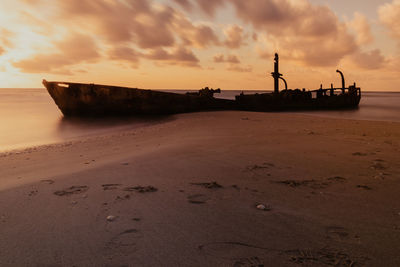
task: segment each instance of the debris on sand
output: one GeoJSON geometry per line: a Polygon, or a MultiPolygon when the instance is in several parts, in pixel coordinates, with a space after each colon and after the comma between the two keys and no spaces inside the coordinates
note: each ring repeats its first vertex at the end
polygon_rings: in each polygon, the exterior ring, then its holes
{"type": "Polygon", "coordinates": [[[214,181],[215,182],[211,182],[207,183],[209,182],[199,183],[191,183],[192,185],[196,185],[206,187],[204,188],[211,189],[222,188],[223,186],[214,181]]]}
{"type": "Polygon", "coordinates": [[[133,187],[128,187],[124,188],[124,191],[128,191],[130,192],[135,191],[141,193],[155,192],[159,190],[158,189],[152,186],[137,186],[133,187]]]}
{"type": "Polygon", "coordinates": [[[63,190],[55,191],[54,194],[58,196],[64,196],[73,194],[77,194],[85,192],[90,188],[87,186],[72,186],[68,188],[63,190]]]}

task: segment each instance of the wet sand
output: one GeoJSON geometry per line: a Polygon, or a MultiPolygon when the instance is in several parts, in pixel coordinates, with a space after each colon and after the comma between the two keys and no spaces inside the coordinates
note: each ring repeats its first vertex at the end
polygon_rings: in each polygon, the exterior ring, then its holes
{"type": "Polygon", "coordinates": [[[400,266],[400,123],[331,119],[281,113],[207,112],[172,116],[165,122],[136,129],[59,144],[38,147],[0,155],[0,266],[330,266],[400,266]]]}

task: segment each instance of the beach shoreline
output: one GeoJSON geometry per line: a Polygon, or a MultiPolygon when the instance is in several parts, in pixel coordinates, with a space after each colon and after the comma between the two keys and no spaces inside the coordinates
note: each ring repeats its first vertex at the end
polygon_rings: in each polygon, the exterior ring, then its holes
{"type": "Polygon", "coordinates": [[[173,115],[164,122],[66,142],[0,153],[0,225],[1,229],[0,262],[5,266],[238,266],[266,265],[297,266],[302,263],[308,266],[339,265],[400,266],[397,248],[400,244],[400,164],[398,160],[400,149],[400,123],[327,118],[299,114],[222,111],[173,115]],[[264,205],[264,209],[257,209],[258,204],[264,205]]]}

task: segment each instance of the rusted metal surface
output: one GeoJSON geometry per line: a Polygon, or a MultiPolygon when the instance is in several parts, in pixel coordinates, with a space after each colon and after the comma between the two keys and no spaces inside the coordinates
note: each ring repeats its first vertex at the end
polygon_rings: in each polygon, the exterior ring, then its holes
{"type": "Polygon", "coordinates": [[[278,54],[275,54],[274,63],[274,70],[271,74],[274,79],[274,92],[272,93],[253,94],[247,95],[242,93],[236,97],[236,102],[237,108],[241,110],[260,111],[302,110],[323,109],[349,109],[358,107],[361,97],[361,90],[355,83],[347,88],[345,86],[345,81],[343,73],[339,70],[336,71],[341,75],[342,83],[342,88],[334,88],[331,83],[331,88],[323,89],[321,84],[320,89],[314,90],[287,89],[287,83],[286,81],[279,72],[279,58],[278,54]],[[285,84],[285,90],[279,91],[279,79],[283,80],[285,84]]]}
{"type": "Polygon", "coordinates": [[[207,87],[194,93],[190,92],[181,94],[169,92],[112,86],[91,84],[60,82],[49,82],[43,79],[43,83],[59,108],[65,116],[88,116],[154,114],[169,114],[210,110],[238,110],[261,111],[303,110],[312,109],[341,109],[358,107],[361,97],[361,89],[354,84],[346,88],[343,72],[337,70],[342,79],[342,88],[334,88],[331,83],[331,88],[323,89],[321,84],[320,89],[314,90],[287,89],[287,83],[279,71],[279,56],[275,53],[274,64],[274,72],[271,73],[274,79],[274,92],[257,94],[241,94],[236,96],[234,100],[213,98],[215,93],[221,93],[220,89],[211,89],[207,87]],[[279,82],[281,78],[285,84],[285,90],[279,91],[279,82]]]}
{"type": "Polygon", "coordinates": [[[235,109],[235,100],[217,99],[212,96],[219,90],[205,88],[196,93],[191,93],[181,94],[142,89],[90,84],[71,83],[61,82],[49,82],[43,79],[43,83],[59,108],[65,116],[89,116],[151,114],[169,114],[210,110],[235,109]]]}

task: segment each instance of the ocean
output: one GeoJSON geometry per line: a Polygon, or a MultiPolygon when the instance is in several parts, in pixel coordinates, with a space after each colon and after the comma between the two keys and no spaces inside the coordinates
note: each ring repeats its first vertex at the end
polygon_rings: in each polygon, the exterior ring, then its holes
{"type": "MultiPolygon", "coordinates": [[[[116,130],[131,129],[140,127],[157,122],[161,118],[116,118],[94,119],[65,119],[45,89],[29,89],[11,88],[9,89],[0,89],[0,151],[4,151],[23,148],[38,145],[67,141],[83,137],[108,133],[116,130]]],[[[313,116],[362,120],[391,121],[400,122],[400,93],[388,92],[363,92],[362,98],[359,108],[355,110],[333,111],[310,111],[294,112],[300,114],[308,114],[313,116]]],[[[231,99],[242,91],[235,90],[231,91],[226,90],[215,97],[231,99]]],[[[259,91],[243,91],[246,93],[261,92],[259,91]]]]}

